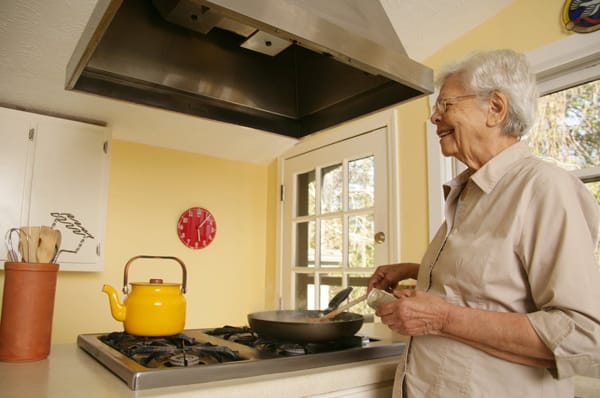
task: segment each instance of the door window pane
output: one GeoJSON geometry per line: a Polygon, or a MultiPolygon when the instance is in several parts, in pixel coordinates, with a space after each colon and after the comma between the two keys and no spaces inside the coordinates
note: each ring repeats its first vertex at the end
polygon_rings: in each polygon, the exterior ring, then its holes
{"type": "Polygon", "coordinates": [[[313,169],[312,171],[297,175],[296,194],[296,214],[298,217],[310,215],[314,215],[316,213],[315,188],[315,172],[313,169]]]}
{"type": "Polygon", "coordinates": [[[342,164],[338,164],[321,169],[321,213],[327,213],[341,211],[342,209],[342,203],[343,173],[342,164]]]}
{"type": "Polygon", "coordinates": [[[339,291],[343,289],[343,281],[341,273],[324,273],[320,275],[320,303],[319,307],[314,309],[323,309],[327,308],[329,302],[339,291]]]}
{"type": "Polygon", "coordinates": [[[315,221],[309,221],[307,222],[300,222],[296,223],[296,260],[295,267],[314,267],[315,263],[315,221]]]}
{"type": "Polygon", "coordinates": [[[370,156],[365,158],[355,160],[348,162],[348,206],[350,210],[372,207],[374,203],[374,156],[370,156]]]}
{"type": "Polygon", "coordinates": [[[374,218],[372,214],[365,215],[349,216],[348,220],[349,236],[348,240],[349,244],[348,263],[350,268],[369,268],[374,266],[374,224],[374,218]]]}
{"type": "Polygon", "coordinates": [[[300,310],[314,308],[315,304],[315,274],[297,273],[295,275],[295,282],[296,292],[295,296],[296,302],[296,308],[300,310]]]}
{"type": "Polygon", "coordinates": [[[342,231],[342,217],[338,217],[334,218],[321,220],[320,260],[321,267],[337,267],[342,265],[343,258],[342,257],[342,244],[343,240],[342,231]]]}

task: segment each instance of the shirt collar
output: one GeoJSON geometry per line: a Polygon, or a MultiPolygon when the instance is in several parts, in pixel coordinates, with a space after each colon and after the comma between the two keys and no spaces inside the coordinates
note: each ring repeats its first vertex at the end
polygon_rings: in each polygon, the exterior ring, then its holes
{"type": "Polygon", "coordinates": [[[529,148],[527,143],[523,141],[519,141],[503,150],[483,165],[480,169],[475,172],[470,169],[465,170],[455,178],[444,185],[444,191],[446,198],[452,187],[464,185],[469,178],[485,193],[491,192],[498,182],[509,170],[514,163],[522,159],[533,156],[529,148]]]}

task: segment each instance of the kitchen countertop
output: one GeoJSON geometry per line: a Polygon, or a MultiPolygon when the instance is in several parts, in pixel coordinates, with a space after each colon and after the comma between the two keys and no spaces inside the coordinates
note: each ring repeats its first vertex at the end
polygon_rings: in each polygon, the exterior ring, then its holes
{"type": "MultiPolygon", "coordinates": [[[[74,344],[52,345],[50,356],[42,361],[16,363],[0,362],[0,389],[2,398],[40,397],[53,398],[65,398],[85,396],[91,398],[172,397],[185,398],[220,397],[218,398],[239,397],[241,391],[245,396],[258,397],[305,397],[318,394],[323,397],[352,396],[389,397],[396,367],[400,358],[397,356],[305,370],[189,385],[133,391],[119,378],[74,344]]],[[[600,379],[576,376],[576,397],[585,398],[600,397],[600,379]]]]}
{"type": "MultiPolygon", "coordinates": [[[[60,398],[79,397],[83,395],[87,398],[174,397],[239,397],[241,390],[246,396],[259,397],[305,397],[314,395],[329,396],[349,395],[379,397],[390,396],[395,370],[400,358],[397,356],[325,367],[316,367],[312,369],[188,385],[133,391],[121,380],[75,344],[52,345],[50,356],[42,361],[16,363],[0,362],[0,389],[3,398],[32,397],[60,398]]],[[[372,336],[375,330],[377,334],[390,333],[382,324],[371,326],[365,325],[362,330],[372,336]]],[[[404,336],[395,335],[395,338],[405,339],[404,336]]]]}
{"type": "Polygon", "coordinates": [[[49,358],[44,360],[25,363],[14,363],[0,362],[0,389],[3,398],[39,397],[56,398],[78,397],[95,398],[105,397],[118,398],[143,397],[239,397],[241,389],[245,396],[302,397],[345,390],[355,390],[365,386],[376,384],[384,388],[390,389],[399,356],[314,369],[190,385],[133,391],[121,380],[74,344],[53,345],[49,358]]]}

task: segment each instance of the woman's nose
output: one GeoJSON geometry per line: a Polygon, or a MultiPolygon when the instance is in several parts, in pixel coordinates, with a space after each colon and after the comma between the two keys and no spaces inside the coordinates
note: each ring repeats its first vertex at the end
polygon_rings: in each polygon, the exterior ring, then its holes
{"type": "Polygon", "coordinates": [[[430,121],[434,124],[436,124],[440,122],[441,118],[441,114],[434,108],[430,117],[430,121]]]}

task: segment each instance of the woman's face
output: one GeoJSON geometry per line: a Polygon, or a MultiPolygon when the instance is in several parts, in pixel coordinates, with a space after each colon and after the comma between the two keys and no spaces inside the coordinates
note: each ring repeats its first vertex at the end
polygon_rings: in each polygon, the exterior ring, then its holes
{"type": "Polygon", "coordinates": [[[444,112],[440,112],[435,108],[430,120],[437,128],[437,133],[443,156],[453,156],[471,168],[477,169],[490,158],[486,148],[493,135],[489,130],[486,124],[487,108],[482,99],[466,91],[458,75],[451,75],[442,86],[439,94],[438,101],[446,99],[446,108],[444,112]]]}

